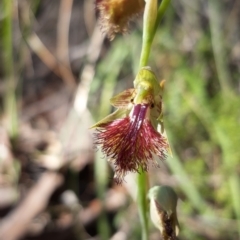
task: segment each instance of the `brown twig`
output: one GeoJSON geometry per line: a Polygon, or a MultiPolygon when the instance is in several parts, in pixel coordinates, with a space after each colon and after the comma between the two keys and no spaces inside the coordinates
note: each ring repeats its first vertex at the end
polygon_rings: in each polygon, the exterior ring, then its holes
{"type": "Polygon", "coordinates": [[[63,180],[62,176],[55,172],[45,172],[42,176],[38,182],[33,187],[20,205],[16,208],[6,217],[4,219],[0,225],[0,239],[9,240],[15,240],[21,238],[27,230],[29,225],[35,216],[41,212],[46,206],[48,204],[48,200],[55,189],[62,184],[63,180]]]}
{"type": "Polygon", "coordinates": [[[91,38],[90,43],[88,49],[87,59],[88,63],[84,66],[82,73],[80,77],[81,81],[79,85],[78,86],[74,102],[74,108],[80,116],[86,109],[90,87],[90,83],[91,84],[95,74],[95,65],[101,51],[103,42],[105,35],[101,33],[101,32],[97,24],[91,38]]]}
{"type": "Polygon", "coordinates": [[[76,82],[71,70],[69,58],[69,40],[68,42],[69,34],[69,28],[70,24],[72,7],[73,3],[73,0],[61,0],[60,5],[59,11],[59,15],[57,27],[57,47],[56,51],[58,60],[63,64],[59,66],[59,71],[63,79],[67,82],[72,86],[74,86],[76,82]]]}

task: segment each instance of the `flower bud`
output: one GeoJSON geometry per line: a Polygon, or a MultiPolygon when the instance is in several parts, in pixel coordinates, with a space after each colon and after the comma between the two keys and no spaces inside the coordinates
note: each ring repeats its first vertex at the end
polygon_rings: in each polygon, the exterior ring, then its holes
{"type": "Polygon", "coordinates": [[[100,22],[102,30],[107,33],[109,39],[112,40],[114,39],[116,33],[123,33],[127,32],[127,26],[129,21],[135,16],[143,11],[145,3],[144,0],[96,0],[96,8],[99,12],[100,22]]]}
{"type": "Polygon", "coordinates": [[[160,231],[164,240],[175,240],[177,235],[178,235],[179,230],[179,226],[178,222],[176,209],[177,205],[177,198],[178,198],[175,192],[171,187],[167,186],[153,186],[149,191],[148,196],[150,200],[150,211],[151,219],[153,223],[160,231]]]}

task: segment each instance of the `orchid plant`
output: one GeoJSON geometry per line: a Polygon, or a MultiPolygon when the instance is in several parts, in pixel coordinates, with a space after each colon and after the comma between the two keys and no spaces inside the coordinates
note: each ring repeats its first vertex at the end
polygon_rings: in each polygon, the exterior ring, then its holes
{"type": "Polygon", "coordinates": [[[97,130],[95,134],[95,142],[97,145],[101,145],[103,153],[106,155],[107,159],[115,165],[115,179],[117,183],[121,183],[126,174],[131,171],[136,172],[141,168],[146,172],[150,163],[155,166],[159,164],[153,159],[156,156],[163,161],[166,157],[167,152],[170,152],[169,144],[167,140],[163,124],[162,115],[162,89],[163,85],[158,84],[157,79],[149,66],[141,68],[134,81],[134,88],[126,90],[112,98],[110,102],[117,110],[93,126],[97,130]]]}
{"type": "Polygon", "coordinates": [[[138,193],[137,200],[139,208],[140,219],[142,224],[142,240],[148,240],[148,204],[147,200],[148,178],[146,172],[150,165],[158,166],[156,159],[164,160],[171,151],[163,123],[163,115],[162,100],[164,82],[159,83],[156,76],[148,65],[147,67],[152,43],[157,27],[165,12],[171,0],[162,0],[159,7],[157,0],[119,0],[96,0],[96,8],[99,12],[102,30],[106,32],[110,40],[113,40],[117,32],[126,33],[128,21],[140,13],[144,8],[143,27],[143,38],[141,55],[140,59],[139,70],[133,82],[134,88],[128,89],[122,92],[110,99],[111,105],[117,108],[114,112],[95,124],[92,128],[97,128],[94,136],[95,144],[100,146],[107,159],[114,165],[115,171],[115,181],[120,184],[128,172],[138,172],[138,193]]]}

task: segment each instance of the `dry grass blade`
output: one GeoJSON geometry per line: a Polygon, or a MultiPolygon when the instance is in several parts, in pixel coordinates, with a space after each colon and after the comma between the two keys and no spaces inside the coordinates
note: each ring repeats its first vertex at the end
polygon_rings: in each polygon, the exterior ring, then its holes
{"type": "MultiPolygon", "coordinates": [[[[72,74],[68,67],[57,61],[56,57],[52,54],[42,42],[36,33],[32,33],[32,34],[27,40],[27,42],[31,49],[42,61],[50,70],[54,72],[57,76],[62,77],[62,75],[59,69],[60,67],[61,71],[62,71],[69,76],[72,76],[72,74]]],[[[63,78],[64,82],[65,80],[66,85],[72,88],[75,86],[75,81],[72,80],[72,78],[63,78]]]]}
{"type": "Polygon", "coordinates": [[[78,87],[75,98],[74,105],[75,110],[77,111],[80,116],[86,109],[88,98],[90,86],[91,83],[95,74],[95,64],[100,54],[100,53],[105,35],[101,33],[97,23],[94,31],[88,48],[88,52],[87,59],[89,63],[85,65],[85,68],[84,66],[80,79],[81,77],[81,82],[78,87]]]}

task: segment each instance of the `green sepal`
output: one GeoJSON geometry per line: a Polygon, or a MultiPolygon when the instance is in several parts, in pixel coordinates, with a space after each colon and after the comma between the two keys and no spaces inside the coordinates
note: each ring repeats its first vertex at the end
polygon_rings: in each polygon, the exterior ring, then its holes
{"type": "Polygon", "coordinates": [[[157,131],[162,134],[165,138],[168,145],[167,151],[169,156],[173,157],[173,156],[170,144],[168,138],[166,131],[164,127],[164,123],[161,117],[161,119],[158,118],[157,121],[157,131]]]}
{"type": "Polygon", "coordinates": [[[121,118],[122,118],[128,115],[129,111],[125,109],[118,109],[111,114],[107,116],[92,126],[91,125],[90,129],[94,128],[101,127],[101,125],[115,120],[121,118]]]}
{"type": "Polygon", "coordinates": [[[110,101],[111,105],[117,108],[128,108],[129,105],[132,101],[133,103],[133,100],[136,94],[136,90],[133,88],[125,90],[124,91],[111,98],[110,101]]]}

